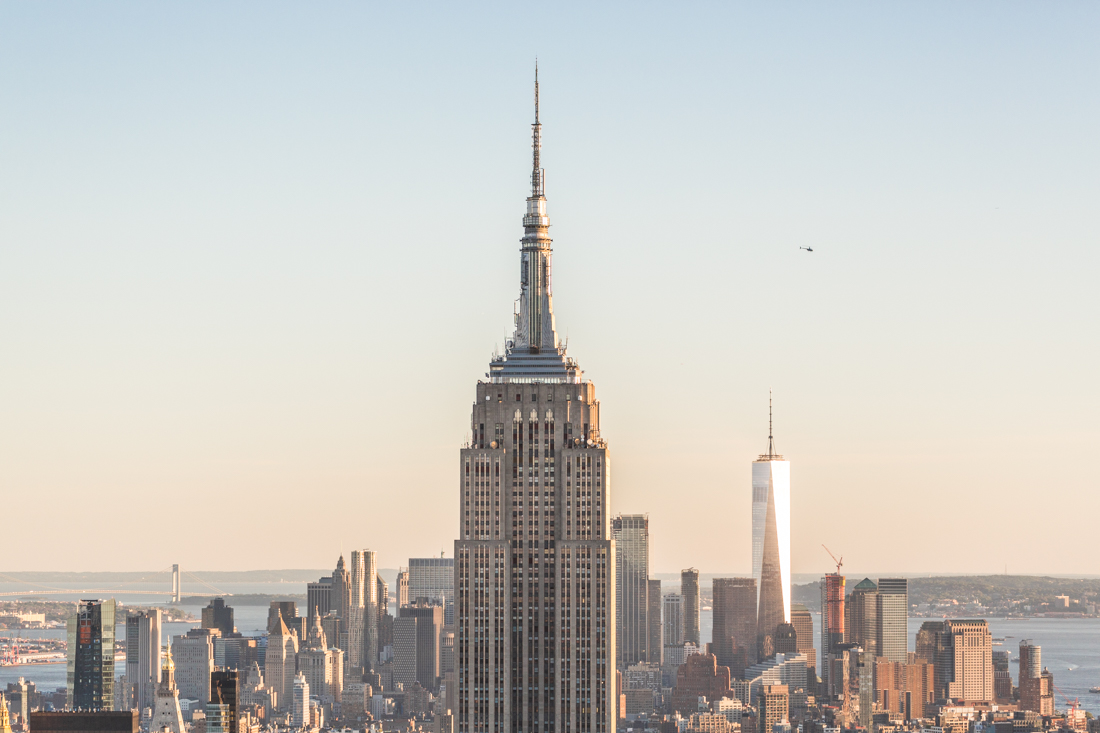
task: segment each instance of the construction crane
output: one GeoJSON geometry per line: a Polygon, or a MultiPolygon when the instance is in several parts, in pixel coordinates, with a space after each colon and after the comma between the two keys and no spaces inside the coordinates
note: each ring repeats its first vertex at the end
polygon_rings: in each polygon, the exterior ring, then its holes
{"type": "Polygon", "coordinates": [[[833,553],[823,543],[822,546],[830,556],[833,560],[836,565],[836,573],[838,576],[843,565],[843,557],[837,558],[837,556],[833,553]]]}

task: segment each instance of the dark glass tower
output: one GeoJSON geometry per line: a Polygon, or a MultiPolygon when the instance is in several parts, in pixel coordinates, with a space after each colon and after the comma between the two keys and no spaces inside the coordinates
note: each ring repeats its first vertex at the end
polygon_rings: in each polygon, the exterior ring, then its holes
{"type": "Polygon", "coordinates": [[[93,711],[114,709],[115,639],[115,600],[83,600],[78,603],[76,614],[68,619],[67,704],[71,709],[93,711]]]}

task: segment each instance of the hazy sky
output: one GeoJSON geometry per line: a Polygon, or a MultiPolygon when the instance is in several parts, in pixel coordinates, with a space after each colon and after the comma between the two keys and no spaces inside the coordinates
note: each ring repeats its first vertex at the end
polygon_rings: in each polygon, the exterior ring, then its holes
{"type": "Polygon", "coordinates": [[[1100,224],[1100,6],[1086,3],[764,3],[481,6],[341,3],[6,3],[0,6],[0,570],[331,567],[341,549],[372,547],[387,568],[453,547],[458,515],[458,460],[477,380],[508,331],[518,287],[518,242],[529,181],[532,65],[539,57],[557,325],[596,388],[613,457],[613,509],[650,514],[653,569],[746,573],[750,565],[750,462],[766,448],[768,387],[775,388],[776,445],[792,462],[794,572],[826,571],[825,542],[858,572],[1098,572],[1092,519],[1100,512],[1100,321],[1098,231],[1100,224]]]}

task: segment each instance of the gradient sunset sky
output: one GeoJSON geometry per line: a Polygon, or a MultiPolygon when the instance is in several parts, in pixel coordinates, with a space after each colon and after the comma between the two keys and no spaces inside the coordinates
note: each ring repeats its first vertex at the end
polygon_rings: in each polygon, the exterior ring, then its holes
{"type": "Polygon", "coordinates": [[[653,571],[750,572],[750,462],[766,448],[768,388],[774,388],[776,446],[792,463],[794,573],[828,571],[824,542],[856,573],[1099,573],[1090,519],[1100,511],[1100,135],[1100,5],[1080,3],[839,3],[498,5],[82,2],[0,4],[0,478],[3,495],[2,570],[110,570],[332,567],[341,549],[374,548],[384,568],[452,548],[458,525],[458,451],[467,433],[474,386],[511,327],[524,199],[529,189],[533,64],[539,58],[557,326],[596,389],[612,457],[613,509],[650,514],[653,571]]]}

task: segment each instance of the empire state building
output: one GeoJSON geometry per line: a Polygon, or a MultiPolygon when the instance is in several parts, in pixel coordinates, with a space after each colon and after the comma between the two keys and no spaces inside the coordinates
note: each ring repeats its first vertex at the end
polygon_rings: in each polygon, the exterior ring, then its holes
{"type": "Polygon", "coordinates": [[[472,441],[460,454],[460,539],[455,542],[455,716],[459,733],[614,733],[615,656],[614,553],[610,527],[610,455],[599,429],[599,407],[594,388],[557,338],[552,307],[551,246],[543,170],[540,166],[541,131],[536,72],[531,195],[527,198],[520,252],[520,292],[514,333],[502,355],[494,355],[485,378],[477,383],[471,421],[472,441]]]}

